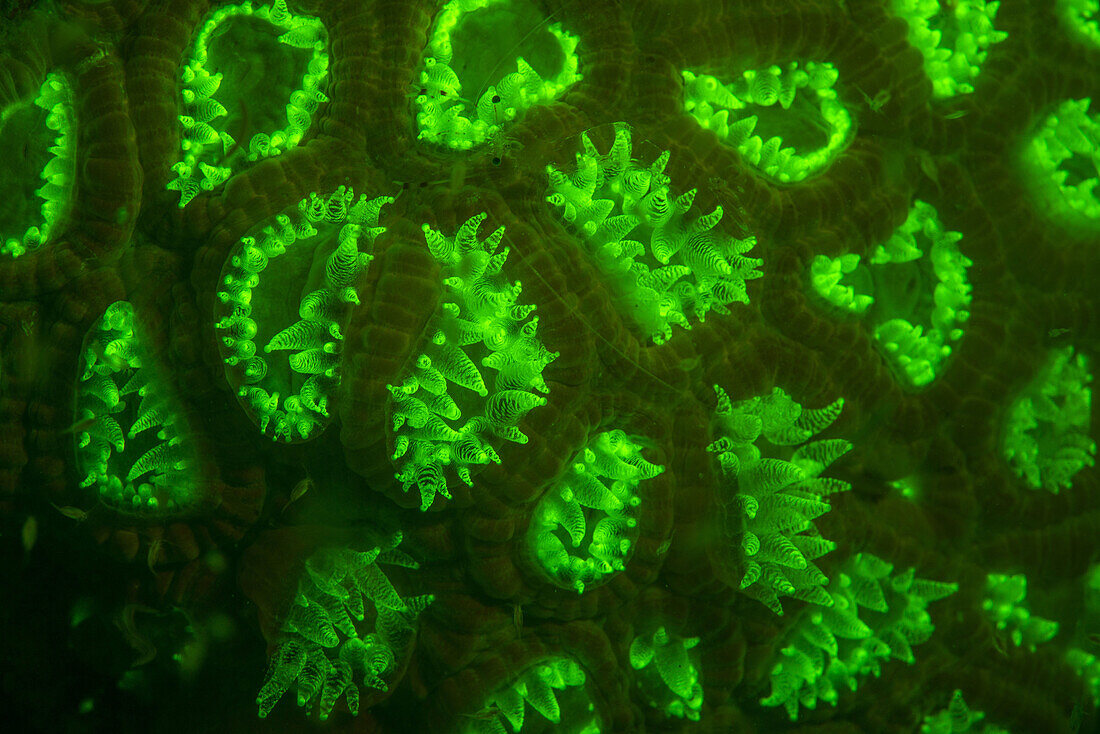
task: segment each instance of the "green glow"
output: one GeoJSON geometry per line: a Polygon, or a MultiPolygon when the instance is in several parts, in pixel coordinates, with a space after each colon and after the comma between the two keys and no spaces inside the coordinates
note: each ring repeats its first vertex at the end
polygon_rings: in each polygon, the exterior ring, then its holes
{"type": "Polygon", "coordinates": [[[357,202],[353,191],[343,186],[324,199],[314,192],[291,210],[264,224],[261,230],[241,239],[224,265],[215,316],[227,377],[250,416],[257,422],[262,433],[277,441],[307,440],[318,435],[331,420],[328,405],[338,383],[344,328],[354,305],[359,303],[355,284],[372,259],[374,242],[386,229],[378,225],[380,210],[394,199],[386,196],[368,200],[362,194],[357,202]]]}
{"type": "Polygon", "coordinates": [[[929,603],[949,596],[957,590],[957,584],[915,578],[914,569],[892,575],[894,565],[868,553],[860,553],[847,560],[827,589],[828,604],[808,607],[796,623],[784,635],[784,641],[771,672],[771,694],[760,701],[763,706],[784,706],[791,720],[796,721],[800,706],[812,710],[821,702],[836,706],[841,690],[856,691],[860,677],[881,675],[883,665],[893,658],[912,665],[916,660],[911,647],[930,638],[935,628],[927,609],[929,603]]]}
{"type": "Polygon", "coordinates": [[[1031,615],[1025,603],[1028,579],[1023,575],[987,574],[986,598],[983,602],[982,607],[990,621],[994,623],[998,630],[1007,630],[1010,638],[1015,646],[1025,646],[1033,652],[1037,644],[1047,642],[1057,634],[1059,626],[1057,622],[1031,615]]]}
{"type": "Polygon", "coordinates": [[[699,673],[698,656],[692,651],[700,641],[699,637],[685,638],[670,634],[663,625],[651,633],[635,637],[630,646],[629,655],[631,666],[639,672],[638,682],[649,705],[672,717],[699,721],[704,696],[699,673]]]}
{"type": "Polygon", "coordinates": [[[816,255],[810,266],[810,284],[816,294],[845,315],[866,318],[873,331],[876,343],[887,362],[907,385],[918,388],[926,387],[941,374],[955,343],[963,336],[972,297],[967,270],[973,263],[960,252],[958,245],[962,234],[944,229],[935,207],[916,199],[906,220],[885,243],[879,244],[867,265],[861,265],[861,256],[851,253],[834,258],[816,255]]]}
{"type": "Polygon", "coordinates": [[[614,141],[608,153],[600,154],[586,132],[581,135],[583,152],[577,154],[577,166],[572,176],[547,166],[551,192],[547,199],[585,242],[619,300],[620,306],[656,344],[664,344],[672,335],[673,325],[690,330],[692,317],[701,323],[710,310],[727,315],[730,302],[748,303],[745,281],[759,277],[760,259],[743,256],[757,243],[753,235],[739,240],[718,228],[724,212],[720,205],[709,214],[689,216],[697,192],[696,188],[674,196],[670,190],[671,179],[663,171],[670,157],[667,150],[646,167],[632,159],[631,130],[623,123],[616,123],[614,141]]]}
{"type": "Polygon", "coordinates": [[[166,188],[180,192],[179,208],[185,207],[198,193],[214,190],[248,162],[278,155],[297,146],[312,124],[312,115],[327,98],[322,89],[328,71],[327,32],[318,19],[289,13],[285,0],[254,10],[250,2],[220,6],[208,16],[192,43],[189,60],[182,68],[181,160],[172,167],[177,176],[166,188]],[[284,45],[273,53],[275,43],[284,45]]]}
{"type": "Polygon", "coordinates": [[[1096,189],[1100,175],[1100,114],[1089,115],[1090,99],[1065,100],[1039,124],[1034,134],[1025,145],[1022,154],[1025,178],[1039,200],[1043,211],[1051,218],[1072,228],[1082,228],[1093,232],[1100,227],[1100,200],[1096,189]]]}
{"type": "Polygon", "coordinates": [[[921,727],[921,734],[1008,734],[1008,730],[988,724],[980,724],[985,717],[984,712],[970,710],[963,698],[961,690],[955,690],[951,700],[947,708],[933,715],[929,715],[925,717],[921,727]]]}
{"type": "Polygon", "coordinates": [[[1031,489],[1042,488],[1057,494],[1060,488],[1072,486],[1073,477],[1083,468],[1093,466],[1096,444],[1091,438],[1091,375],[1086,357],[1075,353],[1072,345],[1050,352],[1047,363],[1010,407],[1006,416],[1002,450],[1014,473],[1023,478],[1031,489]]]}
{"type": "Polygon", "coordinates": [[[684,81],[684,109],[705,129],[712,130],[720,139],[736,149],[755,168],[773,180],[783,183],[794,183],[825,170],[854,138],[855,126],[850,114],[838,97],[836,88],[838,73],[831,63],[811,62],[743,71],[739,79],[724,84],[718,77],[686,70],[682,72],[684,81]]]}
{"type": "Polygon", "coordinates": [[[601,723],[594,704],[585,693],[586,676],[584,671],[572,658],[552,657],[536,664],[523,671],[515,680],[492,693],[485,701],[482,710],[485,714],[470,715],[461,731],[465,734],[512,734],[547,731],[550,723],[553,731],[568,734],[600,734],[601,723]],[[528,713],[528,705],[533,711],[528,713]]]}
{"type": "Polygon", "coordinates": [[[953,0],[949,2],[938,0],[891,0],[892,11],[909,25],[909,42],[921,51],[925,58],[925,71],[932,83],[934,98],[941,99],[972,93],[974,89],[972,82],[980,73],[991,46],[1006,39],[1007,33],[995,29],[993,25],[1000,2],[988,2],[984,0],[953,0]]]}
{"type": "Polygon", "coordinates": [[[1058,0],[1058,6],[1061,16],[1069,28],[1081,38],[1092,45],[1100,47],[1100,0],[1058,0]]]}
{"type": "MultiPolygon", "coordinates": [[[[823,255],[817,255],[812,262],[810,272],[811,284],[815,292],[831,305],[847,314],[860,315],[864,314],[874,301],[873,296],[868,293],[857,292],[857,286],[851,281],[856,278],[861,259],[858,254],[850,253],[833,258],[823,255]]],[[[862,284],[866,289],[870,284],[862,284]]]]}
{"type": "Polygon", "coordinates": [[[578,72],[577,37],[563,30],[560,23],[545,23],[541,12],[528,0],[451,0],[440,11],[429,38],[420,76],[420,85],[414,101],[419,139],[456,150],[468,150],[489,140],[500,147],[504,126],[534,106],[550,103],[583,77],[578,72]],[[517,67],[515,72],[503,73],[513,58],[517,67]]]}
{"type": "Polygon", "coordinates": [[[921,493],[920,483],[915,476],[910,476],[893,482],[889,482],[889,486],[906,499],[914,501],[919,500],[921,493]]]}
{"type": "Polygon", "coordinates": [[[837,546],[820,535],[812,521],[830,510],[829,496],[850,489],[849,483],[819,475],[833,462],[851,449],[852,444],[839,438],[805,442],[830,426],[842,412],[843,399],[817,410],[805,410],[777,386],[770,395],[733,403],[721,386],[714,386],[719,401],[712,424],[712,435],[718,436],[706,450],[715,453],[722,473],[717,522],[724,537],[716,558],[723,578],[779,615],[784,613],[778,596],[788,596],[827,606],[832,602],[824,587],[829,578],[812,562],[837,546]],[[769,453],[785,453],[787,459],[764,456],[758,443],[770,442],[769,453]],[[743,575],[738,579],[735,570],[744,567],[743,575]]]}
{"type": "Polygon", "coordinates": [[[638,437],[629,436],[619,429],[599,434],[569,462],[566,474],[551,487],[535,508],[528,532],[528,543],[539,565],[556,584],[582,593],[624,569],[638,536],[636,516],[643,501],[638,489],[640,483],[663,472],[664,468],[650,463],[643,458],[638,437]],[[571,549],[581,549],[579,554],[570,553],[571,549]]]}
{"type": "Polygon", "coordinates": [[[450,466],[462,481],[472,487],[471,466],[501,462],[491,443],[494,438],[524,444],[529,439],[517,426],[529,411],[545,404],[549,389],[541,373],[560,353],[549,351],[537,337],[538,316],[531,316],[537,307],[520,303],[521,282],[507,283],[502,274],[510,248],[497,250],[505,233],[502,226],[481,241],[477,233],[487,214],[479,213],[462,224],[452,238],[424,224],[423,229],[428,249],[441,265],[446,290],[433,321],[434,330],[398,385],[389,385],[396,475],[406,493],[415,484],[421,496],[421,510],[429,509],[437,494],[451,498],[444,470],[450,466]]]}
{"type": "Polygon", "coordinates": [[[353,716],[358,714],[359,684],[379,691],[388,691],[387,677],[395,670],[397,659],[412,642],[417,617],[435,599],[430,595],[402,598],[381,569],[380,564],[418,568],[418,563],[396,548],[401,542],[400,533],[388,543],[362,552],[347,548],[324,548],[307,559],[295,598],[286,612],[280,635],[270,659],[266,680],[256,699],[259,717],[264,719],[296,680],[298,705],[311,709],[316,705],[320,720],[326,720],[341,695],[353,716]]]}
{"type": "Polygon", "coordinates": [[[0,111],[0,160],[4,160],[5,178],[13,182],[25,182],[18,191],[8,190],[0,199],[0,258],[6,256],[14,258],[41,248],[58,229],[71,204],[75,175],[76,138],[72,91],[68,78],[52,71],[46,77],[35,99],[9,105],[0,111]],[[33,207],[40,199],[41,203],[37,213],[33,207]],[[34,188],[38,181],[44,182],[40,187],[34,188]]]}
{"type": "Polygon", "coordinates": [[[76,397],[75,439],[78,468],[85,475],[79,486],[95,488],[100,502],[119,512],[147,517],[176,516],[193,508],[202,498],[196,479],[198,460],[193,447],[184,432],[182,413],[154,363],[154,357],[135,322],[131,304],[121,300],[111,305],[89,331],[82,346],[82,369],[76,397]]]}

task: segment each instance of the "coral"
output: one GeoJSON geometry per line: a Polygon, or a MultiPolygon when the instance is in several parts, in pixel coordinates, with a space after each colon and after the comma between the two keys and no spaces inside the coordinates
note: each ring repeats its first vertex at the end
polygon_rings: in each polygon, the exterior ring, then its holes
{"type": "Polygon", "coordinates": [[[523,289],[519,281],[509,284],[502,275],[510,248],[496,252],[504,234],[503,226],[481,241],[477,233],[487,214],[482,213],[468,219],[451,238],[425,224],[423,230],[428,249],[443,268],[441,276],[450,293],[440,302],[434,333],[399,384],[386,386],[392,396],[390,407],[395,448],[392,456],[403,492],[417,486],[423,511],[430,507],[438,494],[450,499],[444,468],[453,465],[458,478],[472,487],[471,466],[501,461],[492,444],[493,439],[525,444],[529,440],[517,425],[530,410],[546,404],[547,385],[541,372],[560,355],[549,351],[538,338],[536,307],[518,301],[523,289]],[[491,381],[478,367],[496,372],[491,381]]]}
{"type": "Polygon", "coordinates": [[[921,727],[921,734],[957,734],[965,732],[974,732],[974,734],[1008,734],[1007,730],[988,724],[980,724],[985,717],[985,712],[971,710],[967,705],[960,690],[955,690],[948,707],[934,714],[930,714],[925,717],[921,727]]]}
{"type": "Polygon", "coordinates": [[[74,130],[75,118],[70,81],[60,73],[52,72],[47,75],[35,99],[6,105],[0,113],[0,139],[13,149],[0,153],[8,163],[12,183],[26,188],[34,178],[44,183],[29,196],[29,191],[9,191],[4,198],[4,210],[0,212],[0,256],[16,257],[44,246],[68,212],[74,185],[76,145],[74,130]],[[34,201],[34,196],[41,200],[38,218],[25,209],[34,201]],[[32,217],[32,224],[23,224],[28,217],[32,217]],[[24,226],[21,236],[16,230],[24,226]]]}
{"type": "Polygon", "coordinates": [[[771,672],[771,694],[760,701],[763,706],[784,706],[792,721],[797,719],[800,706],[813,710],[820,700],[836,706],[842,689],[856,691],[861,677],[871,674],[877,678],[882,674],[882,666],[892,658],[912,665],[916,660],[912,646],[928,640],[936,629],[927,610],[928,603],[947,597],[957,591],[959,585],[916,578],[913,569],[892,575],[894,565],[870,554],[860,553],[848,560],[826,590],[828,602],[807,608],[786,634],[771,672]]]}
{"type": "Polygon", "coordinates": [[[185,513],[201,500],[202,489],[196,481],[197,457],[171,392],[166,388],[153,354],[134,319],[133,307],[129,302],[121,301],[111,304],[87,333],[82,350],[82,371],[77,389],[74,435],[79,469],[85,475],[79,486],[95,488],[99,501],[122,512],[148,516],[185,513]]]}
{"type": "Polygon", "coordinates": [[[940,99],[973,93],[975,80],[979,75],[993,45],[1007,40],[1007,33],[994,27],[1000,2],[984,0],[960,0],[954,3],[943,0],[891,0],[892,11],[907,22],[909,29],[909,41],[920,50],[925,59],[925,70],[932,84],[934,97],[940,99]]]}
{"type": "Polygon", "coordinates": [[[397,655],[409,646],[416,616],[434,600],[431,595],[402,599],[379,565],[394,564],[416,568],[416,562],[395,548],[400,542],[400,536],[384,546],[361,552],[346,548],[327,548],[317,551],[305,561],[305,571],[298,583],[298,591],[287,612],[272,653],[267,678],[256,700],[261,718],[266,717],[288,689],[297,682],[297,705],[317,709],[320,720],[327,719],[336,701],[343,696],[352,715],[358,713],[359,684],[386,692],[397,655]]]}
{"type": "Polygon", "coordinates": [[[836,88],[839,75],[832,63],[811,61],[801,64],[794,60],[784,66],[773,65],[765,69],[750,69],[742,72],[740,79],[725,83],[717,77],[686,70],[682,72],[684,83],[684,109],[705,129],[711,130],[719,139],[737,149],[749,164],[770,178],[783,183],[798,182],[822,171],[834,161],[853,139],[855,124],[848,110],[840,100],[836,88]]]}
{"type": "Polygon", "coordinates": [[[651,706],[662,710],[671,716],[699,721],[704,695],[699,679],[699,671],[690,651],[700,642],[698,637],[685,639],[672,635],[663,627],[658,627],[654,632],[636,637],[630,645],[630,665],[640,672],[639,685],[643,688],[651,706]]]}
{"type": "Polygon", "coordinates": [[[1074,476],[1085,467],[1093,466],[1096,446],[1090,435],[1091,421],[1091,376],[1086,358],[1069,346],[1051,352],[1046,364],[1011,405],[1006,415],[1002,441],[1002,453],[1016,475],[1024,479],[1030,488],[1047,490],[1057,494],[1060,489],[1072,486],[1074,476]]]}
{"type": "Polygon", "coordinates": [[[736,551],[744,553],[744,572],[737,585],[743,592],[765,604],[777,614],[783,614],[779,594],[831,607],[831,602],[823,587],[829,581],[813,561],[835,548],[835,543],[821,536],[812,521],[830,510],[828,496],[851,489],[848,483],[819,475],[852,447],[843,439],[825,439],[806,443],[836,420],[844,406],[842,398],[821,409],[805,410],[778,387],[771,394],[733,403],[721,387],[714,385],[718,400],[712,430],[717,437],[706,449],[715,454],[725,483],[718,500],[723,540],[731,546],[720,551],[729,569],[737,566],[736,551]],[[757,444],[762,439],[772,445],[766,455],[757,444]],[[777,448],[788,458],[776,458],[777,448]],[[796,445],[792,452],[782,450],[796,445]]]}
{"type": "Polygon", "coordinates": [[[622,309],[633,316],[641,329],[660,345],[672,336],[672,325],[691,329],[691,316],[701,323],[710,311],[725,315],[732,302],[748,303],[745,281],[759,277],[760,259],[743,256],[755,245],[755,237],[733,238],[719,228],[724,212],[720,205],[709,214],[698,214],[688,219],[697,192],[695,188],[674,196],[670,190],[671,178],[663,172],[670,158],[666,150],[647,166],[637,165],[632,157],[635,147],[629,127],[621,123],[614,126],[614,141],[606,154],[600,154],[586,132],[581,137],[584,152],[577,155],[576,171],[569,176],[550,165],[547,170],[552,190],[546,201],[561,211],[561,216],[583,239],[623,304],[622,309]]]}
{"type": "Polygon", "coordinates": [[[1097,155],[1100,150],[1100,115],[1089,115],[1090,99],[1064,100],[1038,124],[1033,135],[1022,150],[1021,159],[1033,190],[1052,218],[1067,227],[1086,227],[1093,230],[1100,224],[1100,200],[1095,190],[1100,179],[1100,167],[1097,163],[1097,155]]]}
{"type": "Polygon", "coordinates": [[[297,146],[309,130],[319,105],[329,100],[322,90],[328,69],[327,34],[319,19],[291,14],[284,0],[273,0],[272,5],[254,10],[250,2],[220,6],[207,17],[193,41],[188,60],[181,70],[183,113],[177,116],[182,129],[180,140],[182,158],[171,168],[177,175],[166,187],[179,193],[179,208],[184,208],[200,193],[215,190],[246,163],[277,155],[297,146]],[[272,64],[274,54],[261,52],[264,44],[274,41],[306,53],[286,53],[282,64],[272,64]],[[249,53],[262,54],[262,75],[244,65],[257,63],[246,58],[249,53]],[[285,118],[266,107],[272,103],[277,111],[285,104],[285,118]],[[295,81],[294,64],[301,64],[300,82],[295,81]],[[252,115],[237,120],[238,109],[252,115]],[[240,141],[230,134],[230,119],[240,141]],[[265,105],[255,105],[255,101],[265,97],[265,105]]]}
{"type": "Polygon", "coordinates": [[[279,442],[313,439],[331,420],[329,406],[339,382],[341,344],[350,311],[359,301],[355,285],[372,260],[374,242],[386,229],[378,225],[381,208],[393,202],[393,197],[355,198],[354,191],[342,185],[323,199],[316,192],[241,239],[224,265],[215,317],[227,378],[262,433],[279,442]],[[281,308],[288,287],[303,294],[298,302],[281,308]]]}
{"type": "Polygon", "coordinates": [[[1027,578],[1022,575],[988,574],[986,587],[987,595],[982,606],[988,617],[996,626],[998,630],[1008,630],[1009,637],[1016,647],[1025,646],[1034,653],[1036,645],[1047,642],[1057,634],[1059,626],[1056,622],[1032,615],[1024,602],[1027,591],[1027,578]]]}
{"type": "Polygon", "coordinates": [[[1100,46],[1100,0],[1058,0],[1058,6],[1062,19],[1069,27],[1071,31],[1093,45],[1100,46]]]}
{"type": "Polygon", "coordinates": [[[845,315],[865,316],[874,330],[874,336],[886,359],[906,383],[918,388],[927,387],[943,370],[945,361],[963,335],[973,295],[967,271],[973,263],[959,251],[960,232],[946,231],[934,207],[917,199],[904,223],[883,243],[878,245],[867,266],[861,267],[859,254],[850,253],[834,258],[816,255],[810,267],[810,282],[816,294],[845,315]]]}
{"type": "Polygon", "coordinates": [[[498,164],[507,123],[523,116],[532,106],[549,104],[584,77],[578,72],[577,37],[562,28],[562,23],[547,23],[531,0],[450,0],[439,12],[428,40],[414,103],[419,138],[455,150],[468,150],[489,141],[493,144],[498,164]],[[505,74],[504,58],[514,58],[516,71],[505,74]]]}
{"type": "Polygon", "coordinates": [[[490,694],[485,701],[483,711],[488,712],[485,717],[470,722],[463,730],[469,734],[496,732],[515,733],[542,729],[547,721],[555,725],[555,730],[579,734],[596,734],[601,730],[598,717],[594,712],[594,705],[590,702],[578,712],[564,705],[563,698],[575,689],[583,691],[586,680],[585,672],[575,661],[568,658],[549,658],[529,667],[508,685],[490,694]],[[535,724],[525,727],[525,722],[535,724]],[[563,722],[563,713],[567,714],[563,722]]]}
{"type": "Polygon", "coordinates": [[[637,508],[644,502],[638,490],[639,484],[661,473],[665,468],[646,461],[641,454],[641,444],[620,430],[600,433],[569,462],[567,473],[555,484],[534,509],[528,532],[528,544],[542,569],[558,584],[581,593],[610,575],[623,570],[637,540],[637,508]],[[580,555],[571,554],[570,549],[580,549],[580,555]]]}
{"type": "Polygon", "coordinates": [[[792,731],[897,734],[947,726],[1061,734],[1092,730],[1100,685],[1096,556],[1100,511],[1088,375],[1100,338],[1100,254],[1089,218],[1097,49],[1064,15],[1089,4],[782,0],[499,0],[55,0],[15,2],[0,25],[0,230],[0,619],[0,651],[5,730],[492,732],[792,731]],[[953,705],[957,689],[984,719],[953,705]]]}

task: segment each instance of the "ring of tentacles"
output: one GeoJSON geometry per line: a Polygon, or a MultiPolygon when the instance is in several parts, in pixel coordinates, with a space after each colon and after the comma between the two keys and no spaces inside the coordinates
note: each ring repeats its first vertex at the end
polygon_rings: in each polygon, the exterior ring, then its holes
{"type": "Polygon", "coordinates": [[[311,716],[346,730],[491,732],[768,731],[1077,731],[1100,697],[1100,505],[1089,381],[1098,341],[1100,115],[1089,107],[1100,78],[1095,12],[1088,4],[789,0],[765,3],[578,0],[65,0],[9,4],[0,45],[0,468],[5,632],[5,708],[28,730],[55,730],[52,717],[85,717],[94,729],[140,723],[165,731],[290,730],[311,716]],[[202,706],[166,704],[180,689],[202,706]]]}

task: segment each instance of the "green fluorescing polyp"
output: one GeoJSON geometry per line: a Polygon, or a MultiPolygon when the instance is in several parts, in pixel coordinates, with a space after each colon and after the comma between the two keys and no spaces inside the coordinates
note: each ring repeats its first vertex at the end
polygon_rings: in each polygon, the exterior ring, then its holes
{"type": "Polygon", "coordinates": [[[1089,115],[1090,99],[1065,100],[1041,121],[1033,135],[1024,148],[1022,156],[1025,178],[1042,204],[1041,208],[1047,216],[1072,229],[1082,229],[1093,234],[1100,228],[1100,195],[1097,188],[1100,177],[1100,114],[1089,115]]]}
{"type": "Polygon", "coordinates": [[[697,188],[672,194],[670,177],[663,172],[670,159],[669,150],[659,154],[646,166],[632,157],[638,147],[626,123],[615,123],[613,144],[605,155],[598,151],[587,132],[581,135],[582,151],[576,155],[576,170],[569,174],[547,166],[550,191],[547,200],[585,243],[620,302],[620,306],[658,346],[672,337],[673,326],[690,330],[693,320],[702,322],[711,311],[726,315],[731,303],[748,303],[746,281],[760,277],[761,260],[744,255],[757,244],[754,235],[738,238],[726,233],[721,225],[724,213],[720,205],[707,214],[693,212],[697,188]]]}
{"type": "Polygon", "coordinates": [[[883,666],[894,660],[913,665],[916,659],[913,647],[929,639],[935,630],[928,608],[929,604],[955,593],[959,585],[916,577],[914,568],[894,574],[894,565],[869,553],[858,553],[840,567],[820,600],[806,607],[796,622],[784,632],[780,645],[774,656],[770,675],[771,693],[759,702],[765,707],[783,706],[792,721],[797,720],[800,707],[813,710],[822,702],[835,706],[845,690],[855,691],[862,679],[869,675],[880,677],[883,666]]]}
{"type": "Polygon", "coordinates": [[[411,646],[418,616],[435,598],[430,595],[402,597],[382,569],[383,565],[418,568],[417,562],[399,549],[400,533],[381,545],[362,552],[349,548],[322,548],[307,559],[296,594],[284,616],[279,636],[270,658],[267,676],[256,700],[259,718],[265,718],[291,686],[296,684],[298,705],[311,710],[315,707],[320,720],[326,720],[339,699],[343,698],[351,715],[358,715],[360,687],[387,692],[399,657],[411,646]]]}
{"type": "Polygon", "coordinates": [[[895,14],[905,20],[909,28],[909,42],[921,51],[925,58],[925,70],[932,83],[934,98],[941,99],[972,93],[974,89],[972,82],[978,76],[992,46],[1005,40],[1008,34],[995,29],[993,25],[1001,3],[984,0],[891,0],[891,8],[895,14]]]}
{"type": "Polygon", "coordinates": [[[1008,730],[997,726],[981,723],[986,716],[984,712],[971,710],[965,701],[961,690],[955,690],[947,708],[936,713],[925,716],[919,734],[1009,734],[1008,730]]]}
{"type": "Polygon", "coordinates": [[[185,207],[197,194],[217,188],[246,163],[278,155],[297,146],[312,124],[312,116],[328,98],[323,91],[329,63],[326,29],[318,19],[289,13],[285,0],[277,0],[271,5],[254,10],[251,2],[223,5],[209,15],[192,44],[188,61],[181,69],[181,158],[172,168],[176,176],[166,187],[180,193],[179,208],[185,207]]]}
{"type": "Polygon", "coordinates": [[[839,99],[835,88],[839,75],[831,63],[791,62],[786,65],[744,71],[739,79],[726,83],[711,75],[684,70],[684,110],[693,116],[703,128],[713,131],[718,138],[737,149],[750,164],[770,178],[781,183],[797,182],[822,171],[834,161],[853,139],[855,128],[851,115],[839,99]]]}
{"type": "Polygon", "coordinates": [[[1061,17],[1068,27],[1082,39],[1094,46],[1100,47],[1100,0],[1058,0],[1058,6],[1061,17]]]}
{"type": "Polygon", "coordinates": [[[876,344],[889,365],[908,386],[922,388],[932,383],[943,371],[954,344],[962,338],[972,298],[967,269],[973,264],[959,249],[960,233],[946,230],[935,207],[916,199],[906,220],[887,241],[879,245],[865,266],[858,254],[850,253],[836,257],[817,255],[810,265],[810,283],[815,293],[846,316],[865,317],[873,325],[876,344]]]}
{"type": "Polygon", "coordinates": [[[80,486],[96,488],[101,503],[120,512],[155,517],[178,514],[194,506],[201,499],[196,476],[198,461],[194,448],[185,435],[181,410],[165,385],[135,321],[130,303],[122,301],[112,304],[90,330],[83,344],[81,374],[77,387],[75,435],[78,466],[84,477],[80,486]]]}
{"type": "Polygon", "coordinates": [[[329,403],[338,381],[344,328],[353,306],[359,303],[355,282],[371,261],[374,241],[386,229],[378,225],[380,211],[394,199],[386,196],[369,200],[362,194],[357,201],[352,190],[342,186],[325,198],[312,194],[291,211],[277,215],[257,232],[241,239],[224,266],[216,324],[228,380],[237,389],[240,401],[264,434],[281,443],[304,440],[317,436],[331,420],[329,403]]]}
{"type": "Polygon", "coordinates": [[[489,140],[501,147],[503,127],[533,106],[552,102],[583,77],[578,73],[577,37],[563,30],[560,23],[549,23],[530,0],[452,0],[440,10],[432,31],[420,75],[420,89],[414,100],[419,138],[455,150],[468,150],[489,140]],[[514,63],[517,69],[509,74],[506,66],[514,63]]]}
{"type": "Polygon", "coordinates": [[[431,331],[398,384],[387,385],[391,395],[388,408],[392,423],[395,475],[405,493],[415,486],[421,497],[421,510],[427,510],[439,495],[450,499],[446,473],[448,466],[467,486],[473,486],[471,468],[501,461],[492,444],[496,440],[525,444],[530,440],[517,426],[529,411],[546,404],[549,388],[541,373],[560,353],[550,352],[537,336],[538,321],[534,305],[520,303],[521,282],[507,282],[502,274],[510,249],[506,246],[497,251],[505,234],[502,226],[482,240],[477,233],[487,214],[479,213],[462,224],[452,238],[423,224],[426,246],[441,266],[445,288],[431,331]]]}
{"type": "Polygon", "coordinates": [[[700,678],[698,655],[693,651],[700,641],[700,637],[684,638],[670,633],[663,625],[651,633],[637,636],[630,645],[629,654],[631,666],[639,672],[638,683],[650,705],[670,716],[699,721],[704,696],[700,678]]]}
{"type": "Polygon", "coordinates": [[[784,614],[779,596],[788,596],[823,605],[831,603],[824,589],[829,580],[813,561],[835,549],[836,543],[821,536],[812,521],[831,510],[830,496],[851,489],[848,483],[820,474],[853,447],[844,439],[809,440],[839,418],[844,402],[842,398],[823,408],[806,410],[777,386],[769,395],[733,402],[720,386],[714,385],[718,402],[711,428],[716,438],[706,449],[716,456],[723,479],[717,498],[716,520],[722,540],[712,554],[722,580],[762,603],[777,614],[784,614]]]}
{"type": "Polygon", "coordinates": [[[637,517],[643,500],[639,485],[663,472],[663,467],[648,462],[642,456],[640,439],[618,429],[601,433],[572,459],[565,474],[547,492],[535,508],[528,532],[528,544],[542,570],[558,585],[581,593],[605,581],[614,574],[624,570],[638,536],[637,517]]]}
{"type": "Polygon", "coordinates": [[[70,85],[67,77],[59,73],[49,73],[40,88],[37,97],[12,104],[0,110],[0,158],[4,166],[6,186],[0,199],[0,256],[16,257],[41,249],[58,229],[71,204],[75,175],[75,116],[70,85]]]}
{"type": "Polygon", "coordinates": [[[487,698],[481,711],[487,712],[487,716],[471,715],[462,729],[463,734],[518,734],[551,731],[567,734],[600,734],[601,721],[593,702],[586,692],[586,673],[573,659],[553,656],[527,668],[513,681],[497,690],[487,698]]]}
{"type": "Polygon", "coordinates": [[[1042,488],[1057,494],[1061,488],[1071,488],[1076,473],[1095,464],[1096,445],[1091,436],[1091,375],[1086,357],[1070,346],[1050,352],[1045,366],[1010,407],[1006,415],[1002,451],[1013,472],[1024,479],[1030,489],[1042,488]]]}

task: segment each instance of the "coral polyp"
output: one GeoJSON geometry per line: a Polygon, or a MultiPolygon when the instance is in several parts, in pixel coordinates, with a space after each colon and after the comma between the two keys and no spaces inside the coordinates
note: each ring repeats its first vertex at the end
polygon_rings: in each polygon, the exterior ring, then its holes
{"type": "Polygon", "coordinates": [[[455,150],[468,150],[489,141],[500,151],[506,126],[534,106],[552,102],[583,77],[578,71],[577,37],[562,28],[561,23],[549,23],[531,0],[451,0],[439,11],[429,38],[415,97],[416,118],[420,139],[455,150]]]}
{"type": "Polygon", "coordinates": [[[146,516],[171,515],[191,511],[202,499],[202,488],[197,476],[198,458],[173,395],[165,385],[161,367],[135,319],[132,304],[122,301],[112,304],[89,331],[84,343],[76,402],[75,436],[78,467],[85,475],[79,486],[93,488],[102,503],[122,512],[146,516]]]}
{"type": "Polygon", "coordinates": [[[684,71],[684,110],[693,116],[703,128],[713,131],[719,139],[737,149],[749,164],[773,180],[785,183],[800,181],[825,169],[850,143],[855,131],[853,119],[836,91],[839,73],[831,63],[810,61],[802,64],[795,61],[786,64],[746,70],[728,83],[713,75],[684,71]]]}
{"type": "Polygon", "coordinates": [[[3,153],[11,183],[23,189],[4,197],[3,209],[0,214],[0,256],[16,257],[44,246],[60,226],[71,205],[76,163],[75,113],[70,82],[64,74],[50,72],[34,98],[10,102],[0,110],[0,138],[9,149],[3,153]],[[38,211],[34,211],[35,204],[40,204],[38,211]]]}
{"type": "Polygon", "coordinates": [[[370,199],[342,186],[323,198],[313,193],[292,210],[241,239],[225,266],[215,315],[227,377],[262,433],[278,441],[299,441],[315,437],[331,420],[329,409],[338,385],[343,333],[352,308],[359,303],[355,283],[371,263],[374,242],[386,229],[378,225],[380,212],[394,198],[384,196],[370,199]]]}
{"type": "Polygon", "coordinates": [[[790,731],[799,734],[1080,733],[1095,730],[1100,689],[1100,504],[1092,379],[1100,336],[1097,229],[1099,51],[1096,0],[678,0],[17,0],[0,3],[0,610],[4,731],[329,732],[488,734],[790,731]]]}
{"type": "Polygon", "coordinates": [[[254,10],[251,2],[224,5],[208,15],[190,48],[190,60],[181,69],[182,114],[177,117],[182,128],[180,140],[182,158],[171,168],[177,175],[166,187],[179,193],[179,208],[187,206],[196,195],[216,189],[245,164],[282,153],[297,146],[312,124],[311,116],[327,98],[324,89],[329,61],[326,49],[327,34],[322,23],[316,18],[291,14],[284,0],[274,0],[272,4],[254,10]],[[261,107],[252,103],[261,93],[267,99],[261,107]],[[278,65],[271,61],[282,56],[278,65]]]}

